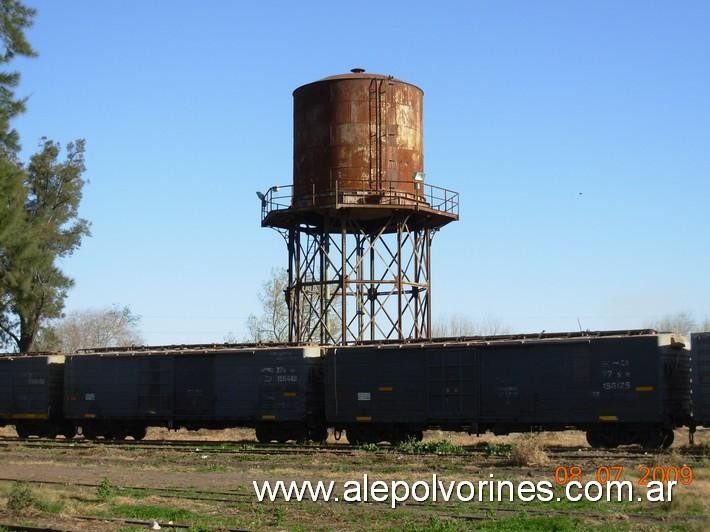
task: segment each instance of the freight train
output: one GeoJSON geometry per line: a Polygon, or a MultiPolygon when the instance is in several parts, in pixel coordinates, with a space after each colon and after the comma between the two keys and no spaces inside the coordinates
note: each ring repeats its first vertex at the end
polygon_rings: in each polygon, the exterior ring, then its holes
{"type": "Polygon", "coordinates": [[[87,439],[143,439],[148,427],[205,428],[251,427],[260,442],[325,441],[329,428],[338,438],[344,431],[350,443],[396,443],[409,438],[421,439],[423,431],[433,428],[479,434],[576,429],[585,431],[591,447],[610,447],[635,443],[648,448],[668,447],[673,441],[673,428],[710,426],[710,334],[693,334],[690,347],[682,336],[647,330],[638,330],[453,338],[411,342],[384,342],[347,346],[265,345],[208,345],[99,349],[64,355],[0,356],[0,425],[14,425],[19,437],[73,437],[80,431],[87,439]]]}

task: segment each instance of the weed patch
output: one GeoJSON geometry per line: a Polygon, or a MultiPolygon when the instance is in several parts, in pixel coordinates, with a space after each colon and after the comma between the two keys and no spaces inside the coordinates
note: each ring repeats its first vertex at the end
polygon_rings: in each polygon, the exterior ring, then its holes
{"type": "Polygon", "coordinates": [[[506,444],[486,443],[484,449],[484,453],[486,457],[495,457],[510,458],[512,451],[512,445],[506,444]]]}
{"type": "Polygon", "coordinates": [[[464,451],[463,447],[453,444],[447,440],[443,440],[432,442],[422,442],[415,439],[409,439],[395,446],[395,451],[406,454],[430,454],[449,455],[462,454],[464,451]]]}
{"type": "Polygon", "coordinates": [[[536,434],[524,435],[513,444],[510,455],[510,461],[511,465],[521,466],[544,465],[549,464],[549,459],[544,449],[542,438],[536,434]]]}
{"type": "Polygon", "coordinates": [[[379,450],[380,449],[378,445],[374,443],[364,443],[359,446],[359,449],[363,451],[370,452],[375,452],[379,450]]]}
{"type": "Polygon", "coordinates": [[[14,511],[20,511],[35,507],[38,501],[35,495],[28,485],[24,483],[14,483],[7,497],[7,508],[14,511]]]}
{"type": "Polygon", "coordinates": [[[61,512],[64,506],[61,501],[48,501],[41,497],[37,496],[27,484],[20,482],[13,484],[13,485],[7,497],[7,509],[19,512],[30,509],[35,509],[47,513],[57,514],[61,512]]]}
{"type": "Polygon", "coordinates": [[[97,487],[96,492],[96,496],[99,501],[104,502],[108,502],[113,499],[115,494],[115,490],[109,478],[104,477],[101,481],[97,487]]]}

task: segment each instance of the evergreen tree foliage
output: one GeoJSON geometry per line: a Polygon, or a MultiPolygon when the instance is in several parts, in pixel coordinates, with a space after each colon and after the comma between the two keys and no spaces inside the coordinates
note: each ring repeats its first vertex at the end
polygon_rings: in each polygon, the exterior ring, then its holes
{"type": "MultiPolygon", "coordinates": [[[[24,30],[32,26],[36,10],[25,6],[17,0],[0,0],[0,67],[8,63],[16,56],[35,57],[36,53],[26,39],[24,30]]],[[[17,99],[14,92],[20,80],[20,73],[14,72],[0,71],[0,154],[14,161],[20,147],[18,134],[10,125],[11,120],[25,110],[25,99],[17,99]]]]}
{"type": "MultiPolygon", "coordinates": [[[[26,100],[17,98],[14,91],[20,81],[19,73],[0,70],[0,346],[11,346],[22,352],[30,351],[43,321],[61,316],[67,291],[74,283],[58,268],[57,261],[72,254],[80,244],[82,237],[89,234],[89,223],[78,216],[78,208],[82,197],[84,164],[84,140],[79,140],[66,146],[65,159],[61,160],[63,151],[59,144],[43,138],[39,150],[26,165],[19,161],[19,135],[11,126],[11,120],[25,110],[26,100]]],[[[35,11],[16,0],[0,0],[0,69],[17,56],[32,57],[36,55],[23,32],[32,25],[35,11]]]]}
{"type": "Polygon", "coordinates": [[[0,318],[0,332],[13,341],[19,351],[26,352],[30,350],[43,321],[61,316],[68,289],[73,285],[73,280],[67,277],[56,264],[57,259],[69,256],[79,247],[82,237],[89,234],[89,223],[78,216],[78,209],[82,196],[84,164],[84,141],[80,140],[67,146],[65,160],[60,160],[61,145],[49,140],[44,140],[41,150],[31,158],[25,172],[24,187],[27,194],[24,205],[23,235],[16,244],[8,246],[7,268],[2,282],[5,295],[4,311],[0,318]]]}

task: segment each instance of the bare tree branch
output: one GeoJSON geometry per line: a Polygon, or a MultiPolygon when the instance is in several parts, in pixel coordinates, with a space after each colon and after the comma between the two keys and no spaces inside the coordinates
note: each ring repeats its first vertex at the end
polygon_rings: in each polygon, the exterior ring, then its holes
{"type": "Polygon", "coordinates": [[[673,332],[682,334],[686,336],[695,330],[696,326],[696,322],[691,312],[679,312],[674,314],[669,314],[648,324],[649,327],[661,332],[673,332]]]}
{"type": "Polygon", "coordinates": [[[459,313],[456,313],[449,316],[445,316],[435,321],[432,326],[432,337],[484,336],[489,336],[507,334],[510,332],[509,328],[502,323],[499,319],[491,316],[486,316],[475,322],[467,316],[459,313]]]}
{"type": "Polygon", "coordinates": [[[101,347],[123,347],[142,344],[143,340],[138,329],[140,317],[132,313],[129,307],[110,306],[99,310],[92,309],[72,312],[50,326],[41,330],[37,344],[40,350],[74,352],[79,349],[101,347]]]}
{"type": "Polygon", "coordinates": [[[272,269],[270,276],[261,286],[258,296],[262,306],[261,316],[251,314],[247,320],[247,336],[244,341],[253,342],[286,342],[288,338],[288,308],[286,304],[285,293],[287,286],[287,272],[282,269],[272,269]]]}

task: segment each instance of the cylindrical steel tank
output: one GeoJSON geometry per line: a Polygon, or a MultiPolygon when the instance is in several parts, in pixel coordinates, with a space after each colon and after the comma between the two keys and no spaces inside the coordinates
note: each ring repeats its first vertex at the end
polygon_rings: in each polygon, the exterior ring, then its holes
{"type": "Polygon", "coordinates": [[[422,135],[423,113],[423,92],[420,88],[389,76],[367,73],[360,69],[353,69],[351,73],[329,77],[301,86],[294,91],[294,182],[293,207],[326,206],[336,203],[360,204],[392,203],[395,198],[399,204],[422,199],[421,184],[423,168],[423,144],[422,135]]]}

